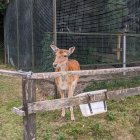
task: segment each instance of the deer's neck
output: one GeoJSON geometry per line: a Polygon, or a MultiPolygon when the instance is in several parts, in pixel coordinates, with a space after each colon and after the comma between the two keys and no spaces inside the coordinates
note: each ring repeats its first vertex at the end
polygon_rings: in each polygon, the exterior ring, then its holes
{"type": "Polygon", "coordinates": [[[60,68],[60,71],[68,71],[68,63],[63,64],[60,68]]]}

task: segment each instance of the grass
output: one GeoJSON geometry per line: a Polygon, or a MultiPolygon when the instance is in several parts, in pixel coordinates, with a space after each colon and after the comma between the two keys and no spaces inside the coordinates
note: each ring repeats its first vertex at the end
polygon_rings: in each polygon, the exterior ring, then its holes
{"type": "Polygon", "coordinates": [[[86,87],[85,91],[97,90],[102,89],[114,90],[116,89],[127,88],[136,87],[140,85],[140,76],[136,76],[134,77],[133,77],[128,80],[129,79],[124,79],[110,80],[98,81],[94,81],[89,85],[86,87]]]}
{"type": "MultiPolygon", "coordinates": [[[[140,136],[140,125],[138,121],[140,113],[140,96],[133,96],[135,97],[130,97],[124,100],[118,101],[107,101],[108,108],[108,112],[103,114],[96,115],[91,117],[83,117],[80,112],[79,107],[74,107],[74,112],[76,120],[75,122],[70,121],[70,113],[68,109],[66,111],[66,118],[60,118],[61,111],[59,110],[46,112],[37,114],[37,139],[40,140],[139,140],[140,136]]],[[[16,115],[11,112],[12,107],[16,106],[17,107],[22,104],[21,99],[22,101],[21,92],[21,79],[14,77],[0,76],[0,140],[22,140],[23,136],[22,129],[23,129],[22,122],[22,118],[16,115]]],[[[140,84],[139,78],[135,77],[128,81],[108,81],[94,82],[85,89],[86,91],[99,89],[104,88],[108,88],[109,90],[121,88],[126,87],[130,87],[139,86],[140,84]]],[[[1,68],[5,68],[2,65],[1,68]]]]}
{"type": "Polygon", "coordinates": [[[12,77],[0,76],[0,127],[0,136],[1,140],[17,140],[15,139],[19,140],[23,138],[21,138],[22,132],[22,118],[19,117],[15,115],[11,112],[12,107],[16,106],[20,106],[21,104],[21,94],[20,79],[16,78],[13,79],[12,77]]]}

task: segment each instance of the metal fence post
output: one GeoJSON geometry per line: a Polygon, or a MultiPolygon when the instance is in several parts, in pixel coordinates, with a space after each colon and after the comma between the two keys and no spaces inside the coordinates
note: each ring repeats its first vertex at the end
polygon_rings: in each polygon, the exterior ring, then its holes
{"type": "Polygon", "coordinates": [[[25,78],[23,78],[22,81],[22,88],[23,104],[23,109],[25,112],[25,116],[23,118],[23,126],[24,124],[23,132],[24,130],[23,135],[23,139],[26,140],[36,140],[36,114],[28,114],[28,103],[31,103],[36,101],[35,85],[34,80],[28,80],[25,78]]]}

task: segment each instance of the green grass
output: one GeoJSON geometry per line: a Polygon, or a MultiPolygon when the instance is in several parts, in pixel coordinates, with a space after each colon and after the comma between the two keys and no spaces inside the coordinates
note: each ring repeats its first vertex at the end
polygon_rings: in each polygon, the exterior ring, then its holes
{"type": "Polygon", "coordinates": [[[132,97],[125,100],[116,102],[117,101],[111,101],[107,102],[108,106],[108,111],[106,114],[102,114],[90,117],[86,117],[86,118],[82,116],[80,111],[79,108],[75,108],[74,113],[75,111],[75,115],[76,121],[71,123],[70,119],[70,115],[67,109],[67,113],[66,118],[60,118],[60,111],[51,111],[46,113],[38,114],[38,138],[39,140],[43,140],[47,137],[47,139],[49,135],[49,139],[56,140],[61,136],[63,139],[70,140],[68,139],[77,140],[98,140],[102,139],[106,140],[119,139],[125,139],[138,140],[140,136],[140,133],[138,121],[138,117],[140,113],[140,96],[135,96],[137,97],[132,97]],[[43,134],[42,132],[41,134],[39,130],[43,128],[43,134]]]}
{"type": "MultiPolygon", "coordinates": [[[[38,140],[139,140],[140,136],[140,123],[139,125],[138,120],[140,113],[140,96],[134,96],[121,101],[107,101],[108,108],[108,112],[103,114],[96,115],[91,117],[83,117],[80,111],[79,107],[75,107],[74,110],[75,118],[76,118],[75,122],[70,121],[70,114],[69,109],[66,109],[66,118],[60,118],[61,111],[59,110],[46,112],[37,114],[37,136],[38,140]]],[[[23,133],[22,128],[23,130],[22,118],[16,115],[11,112],[12,107],[17,107],[22,104],[21,99],[22,101],[21,92],[21,79],[14,77],[0,76],[0,140],[22,140],[23,133]]],[[[115,89],[122,88],[128,82],[127,87],[136,86],[140,85],[138,78],[132,80],[131,84],[127,80],[124,85],[124,81],[119,84],[119,81],[116,86],[113,81],[103,82],[98,82],[93,86],[92,84],[86,88],[86,91],[99,89],[102,88],[107,88],[111,90],[115,88],[115,89]]]]}
{"type": "Polygon", "coordinates": [[[13,108],[11,107],[17,106],[17,107],[21,105],[21,94],[20,79],[16,78],[9,77],[5,76],[0,76],[0,136],[1,140],[22,140],[21,136],[22,134],[22,118],[18,117],[18,116],[13,114],[11,110],[13,108]]]}
{"type": "Polygon", "coordinates": [[[127,78],[127,80],[125,79],[109,80],[99,81],[94,81],[89,85],[86,87],[85,91],[89,91],[96,90],[104,89],[113,90],[117,89],[126,88],[136,87],[140,85],[140,76],[135,76],[137,77],[133,77],[128,80],[127,78]]]}

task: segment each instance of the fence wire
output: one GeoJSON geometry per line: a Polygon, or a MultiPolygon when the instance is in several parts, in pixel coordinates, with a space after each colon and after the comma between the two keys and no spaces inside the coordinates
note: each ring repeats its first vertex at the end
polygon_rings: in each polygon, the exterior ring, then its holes
{"type": "MultiPolygon", "coordinates": [[[[119,35],[125,32],[131,36],[127,36],[127,65],[131,65],[132,63],[139,64],[140,60],[139,53],[140,55],[140,0],[121,0],[117,1],[111,0],[67,0],[56,0],[56,7],[57,11],[56,17],[57,43],[58,47],[63,48],[68,48],[74,45],[76,49],[74,53],[71,57],[77,59],[81,65],[102,65],[104,64],[112,66],[116,65],[121,66],[122,64],[122,52],[123,40],[122,34],[119,41],[119,35]],[[71,34],[73,33],[79,33],[77,34],[71,34]],[[138,35],[134,36],[130,34],[138,35]],[[120,47],[118,50],[118,46],[120,47]]],[[[52,64],[54,56],[49,46],[53,41],[53,0],[12,0],[8,6],[5,18],[5,44],[7,56],[7,62],[15,65],[18,69],[40,71],[53,71],[52,64]]]]}

